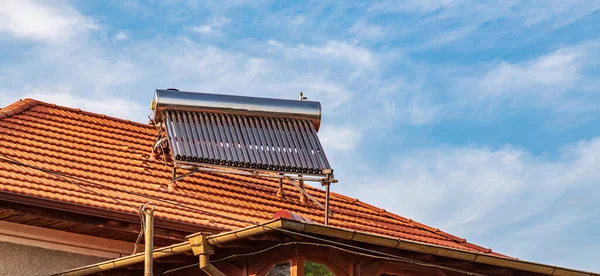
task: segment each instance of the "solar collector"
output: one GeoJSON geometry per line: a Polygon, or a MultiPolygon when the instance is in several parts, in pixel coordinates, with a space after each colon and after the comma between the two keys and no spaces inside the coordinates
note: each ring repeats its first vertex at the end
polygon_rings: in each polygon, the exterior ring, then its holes
{"type": "Polygon", "coordinates": [[[164,122],[166,133],[173,157],[177,162],[204,164],[215,164],[236,167],[253,168],[290,173],[323,174],[323,170],[330,168],[317,136],[317,132],[320,126],[321,111],[319,102],[275,99],[162,90],[157,90],[153,102],[153,119],[157,122],[164,122]]]}

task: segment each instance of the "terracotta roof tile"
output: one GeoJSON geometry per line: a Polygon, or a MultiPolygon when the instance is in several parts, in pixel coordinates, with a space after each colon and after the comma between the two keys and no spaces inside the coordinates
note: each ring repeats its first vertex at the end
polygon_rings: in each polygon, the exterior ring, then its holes
{"type": "MultiPolygon", "coordinates": [[[[299,214],[315,222],[323,222],[323,211],[310,202],[305,203],[299,202],[300,193],[289,185],[284,185],[284,197],[277,197],[278,181],[234,175],[199,173],[177,182],[175,191],[167,191],[171,170],[162,161],[151,158],[151,149],[156,137],[156,130],[150,126],[121,119],[28,99],[23,99],[0,110],[0,151],[23,162],[104,185],[221,214],[243,220],[257,222],[271,219],[274,213],[283,209],[299,214]]],[[[149,200],[145,198],[104,188],[81,185],[84,189],[69,183],[63,179],[28,168],[0,162],[0,192],[30,196],[55,201],[98,208],[121,213],[136,213],[135,209],[128,205],[138,205],[149,200]],[[100,195],[106,193],[117,200],[100,195]]],[[[340,194],[332,193],[330,203],[333,214],[329,225],[476,252],[490,253],[490,250],[467,242],[463,239],[363,202],[340,194]]],[[[232,230],[248,225],[246,223],[217,216],[211,216],[166,203],[156,202],[155,214],[158,218],[220,230],[232,230]]],[[[308,185],[306,191],[323,203],[324,191],[308,185]]]]}

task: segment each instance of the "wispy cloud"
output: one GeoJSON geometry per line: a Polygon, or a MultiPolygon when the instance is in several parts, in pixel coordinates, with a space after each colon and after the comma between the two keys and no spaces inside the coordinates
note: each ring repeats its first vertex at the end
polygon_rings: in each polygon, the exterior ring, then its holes
{"type": "Polygon", "coordinates": [[[301,25],[305,22],[305,20],[304,16],[300,15],[295,15],[297,16],[293,16],[292,20],[290,21],[290,25],[294,27],[297,27],[301,25]]]}
{"type": "Polygon", "coordinates": [[[494,64],[478,66],[457,73],[452,73],[447,81],[455,84],[449,91],[454,102],[447,103],[445,108],[456,109],[467,107],[484,112],[496,114],[502,109],[525,110],[539,109],[549,111],[561,117],[565,116],[572,117],[596,112],[592,105],[600,103],[600,95],[593,72],[599,67],[595,61],[600,55],[597,49],[598,42],[592,41],[576,45],[563,47],[559,49],[528,60],[513,62],[502,61],[494,64]]]}
{"type": "Polygon", "coordinates": [[[370,67],[377,64],[376,56],[369,50],[363,47],[343,41],[330,41],[323,45],[315,46],[308,46],[303,44],[297,45],[286,45],[272,40],[268,43],[274,46],[276,46],[278,50],[282,50],[288,58],[294,58],[313,59],[316,57],[320,57],[330,59],[337,59],[347,63],[370,67]]]}
{"type": "Polygon", "coordinates": [[[127,32],[123,31],[117,31],[113,36],[113,40],[117,41],[121,41],[129,39],[129,34],[127,32]]]}
{"type": "Polygon", "coordinates": [[[101,114],[112,116],[119,118],[142,118],[143,115],[148,115],[149,111],[140,102],[112,96],[90,96],[82,95],[75,91],[70,91],[68,87],[45,87],[43,88],[34,88],[23,91],[22,98],[31,98],[69,107],[76,108],[101,114]]]}
{"type": "Polygon", "coordinates": [[[229,19],[225,17],[218,17],[213,19],[209,22],[209,23],[192,27],[193,31],[204,35],[215,34],[220,33],[223,28],[231,23],[230,19],[229,19]]]}
{"type": "Polygon", "coordinates": [[[61,1],[47,2],[28,0],[6,0],[0,2],[0,33],[5,33],[14,38],[36,40],[52,42],[60,42],[70,38],[77,34],[100,28],[92,19],[82,15],[76,10],[62,3],[61,1]]]}
{"type": "Polygon", "coordinates": [[[385,31],[389,28],[367,23],[369,22],[362,20],[364,21],[359,21],[355,23],[350,27],[349,32],[350,33],[356,36],[357,39],[363,39],[370,40],[379,38],[385,35],[385,31]]]}
{"type": "Polygon", "coordinates": [[[416,39],[414,50],[421,50],[452,45],[455,50],[461,49],[465,51],[472,49],[493,48],[500,43],[510,43],[509,48],[528,41],[533,37],[537,37],[568,25],[580,19],[600,11],[600,2],[583,0],[571,1],[545,1],[536,6],[527,1],[518,0],[485,2],[469,0],[413,1],[391,1],[385,0],[373,2],[367,9],[371,18],[376,18],[380,15],[394,13],[405,15],[418,16],[410,18],[402,34],[408,34],[416,39]]]}
{"type": "Polygon", "coordinates": [[[361,138],[361,131],[356,129],[352,126],[341,126],[325,125],[319,134],[320,140],[323,145],[323,147],[329,150],[340,151],[350,151],[354,150],[359,146],[361,138]]]}
{"type": "MultiPolygon", "coordinates": [[[[356,176],[351,180],[353,188],[349,192],[362,200],[384,206],[393,211],[423,222],[435,225],[454,234],[468,237],[474,242],[491,246],[498,252],[532,260],[542,260],[546,252],[555,246],[567,248],[569,241],[560,238],[568,235],[569,231],[580,227],[588,222],[600,219],[600,212],[588,209],[600,196],[589,194],[600,180],[600,174],[596,169],[600,164],[600,137],[590,140],[584,140],[564,148],[561,155],[556,158],[536,156],[523,149],[508,146],[497,148],[472,145],[455,148],[441,146],[430,149],[416,150],[396,156],[385,167],[386,172],[381,175],[356,176]],[[495,239],[495,233],[502,235],[503,239],[495,239]],[[527,242],[528,246],[512,246],[527,242]],[[381,197],[382,194],[398,196],[381,197]]],[[[575,252],[567,250],[552,256],[551,263],[567,265],[562,259],[575,252]]],[[[599,266],[590,263],[584,268],[598,270],[599,266]]]]}
{"type": "Polygon", "coordinates": [[[376,1],[370,6],[368,10],[375,13],[385,13],[408,12],[412,12],[427,13],[436,11],[441,9],[448,8],[452,8],[459,5],[463,2],[467,2],[469,1],[455,0],[435,0],[413,1],[405,1],[399,2],[391,0],[385,0],[383,1],[376,1]]]}
{"type": "Polygon", "coordinates": [[[480,82],[481,90],[481,96],[485,97],[488,96],[492,97],[503,96],[507,93],[521,93],[519,94],[529,93],[538,94],[543,97],[543,94],[551,93],[555,92],[560,93],[573,86],[581,77],[581,71],[586,63],[585,57],[587,53],[578,49],[561,49],[533,60],[515,64],[511,63],[503,62],[484,74],[480,82]]]}

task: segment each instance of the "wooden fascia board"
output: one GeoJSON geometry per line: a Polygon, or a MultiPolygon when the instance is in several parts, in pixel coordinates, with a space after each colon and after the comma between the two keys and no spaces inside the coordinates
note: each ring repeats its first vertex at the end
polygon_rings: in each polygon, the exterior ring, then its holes
{"type": "MultiPolygon", "coordinates": [[[[100,209],[87,206],[34,197],[0,191],[0,200],[34,206],[87,215],[133,223],[139,223],[140,220],[139,215],[130,213],[100,209]]],[[[171,230],[175,230],[190,233],[195,233],[201,231],[207,231],[217,233],[224,231],[224,229],[213,228],[171,221],[163,219],[155,219],[155,227],[158,227],[171,230]]]]}
{"type": "MultiPolygon", "coordinates": [[[[134,248],[134,243],[127,242],[103,238],[73,233],[57,230],[27,225],[4,221],[0,221],[0,241],[11,243],[62,251],[92,256],[108,258],[117,258],[131,254],[134,248]]],[[[138,251],[143,250],[143,246],[138,246],[138,251]]]]}

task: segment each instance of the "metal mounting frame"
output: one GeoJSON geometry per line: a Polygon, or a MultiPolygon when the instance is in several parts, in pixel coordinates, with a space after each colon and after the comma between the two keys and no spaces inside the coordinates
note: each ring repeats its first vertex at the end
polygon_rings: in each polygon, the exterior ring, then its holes
{"type": "Polygon", "coordinates": [[[338,182],[334,177],[332,169],[326,170],[327,174],[321,175],[309,174],[308,177],[303,174],[298,174],[292,175],[281,172],[275,172],[256,169],[252,170],[246,170],[217,165],[207,166],[195,166],[189,165],[184,162],[175,162],[173,166],[173,174],[169,184],[170,190],[174,186],[175,182],[179,181],[198,172],[203,172],[229,174],[234,174],[238,175],[259,177],[276,178],[281,180],[285,179],[292,185],[319,207],[325,211],[325,217],[324,224],[328,226],[329,217],[334,215],[329,209],[330,188],[330,184],[338,182]],[[325,186],[325,204],[324,206],[297,184],[294,180],[301,181],[316,182],[321,183],[322,186],[325,186]],[[177,176],[176,169],[179,168],[189,170],[181,175],[177,176]]]}

